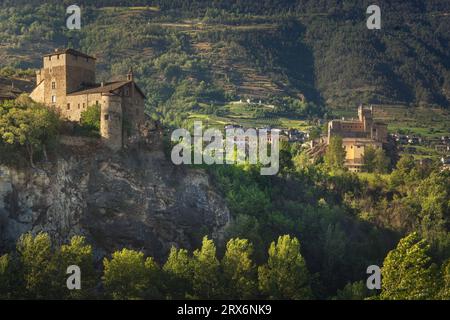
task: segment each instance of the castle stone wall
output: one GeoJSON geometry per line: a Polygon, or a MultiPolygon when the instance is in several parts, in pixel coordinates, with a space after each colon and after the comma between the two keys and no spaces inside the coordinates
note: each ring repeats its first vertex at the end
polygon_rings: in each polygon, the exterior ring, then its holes
{"type": "Polygon", "coordinates": [[[129,90],[129,96],[123,94],[123,110],[125,122],[126,122],[125,134],[128,137],[138,134],[139,128],[144,122],[144,100],[142,96],[134,89],[134,85],[131,83],[127,85],[128,89],[122,88],[123,93],[127,90],[129,90]]]}
{"type": "Polygon", "coordinates": [[[100,133],[106,145],[115,150],[120,149],[129,137],[137,135],[145,120],[144,107],[144,97],[140,92],[133,80],[132,70],[127,76],[127,81],[118,81],[104,85],[95,84],[95,58],[89,56],[72,49],[65,49],[43,57],[43,68],[36,73],[37,86],[30,95],[33,100],[53,107],[58,110],[62,118],[72,121],[79,122],[83,111],[93,105],[99,105],[101,110],[100,133]]]}
{"type": "Polygon", "coordinates": [[[114,150],[118,150],[122,148],[122,140],[123,136],[122,131],[122,123],[123,119],[122,106],[122,97],[115,95],[105,95],[102,100],[101,111],[101,118],[100,133],[104,141],[107,146],[114,150]]]}
{"type": "Polygon", "coordinates": [[[66,97],[66,107],[61,112],[62,116],[72,121],[80,121],[81,117],[81,113],[86,110],[90,106],[97,104],[100,106],[104,103],[102,101],[103,97],[101,93],[95,93],[91,94],[71,95],[66,97]]]}

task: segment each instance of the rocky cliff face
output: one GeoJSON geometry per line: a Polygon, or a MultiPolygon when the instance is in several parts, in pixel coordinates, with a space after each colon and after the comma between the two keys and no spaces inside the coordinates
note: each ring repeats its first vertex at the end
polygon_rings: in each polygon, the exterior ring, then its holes
{"type": "Polygon", "coordinates": [[[222,198],[213,189],[206,173],[200,170],[174,166],[161,150],[129,149],[116,154],[100,149],[93,152],[81,152],[66,147],[55,159],[36,168],[19,169],[0,165],[0,246],[12,245],[23,232],[48,232],[57,244],[64,242],[74,235],[84,235],[94,247],[96,253],[99,257],[114,250],[124,247],[139,249],[157,258],[162,258],[173,244],[190,249],[199,245],[202,236],[207,234],[218,240],[222,237],[224,229],[230,220],[230,214],[222,198]]]}

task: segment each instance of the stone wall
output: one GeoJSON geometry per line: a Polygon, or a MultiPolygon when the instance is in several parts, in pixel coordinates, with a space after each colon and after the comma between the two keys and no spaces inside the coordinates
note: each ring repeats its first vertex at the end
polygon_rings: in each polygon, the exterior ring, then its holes
{"type": "Polygon", "coordinates": [[[83,147],[87,146],[91,144],[98,143],[99,139],[87,137],[70,136],[66,135],[60,135],[59,138],[59,142],[64,145],[68,146],[83,147]]]}
{"type": "Polygon", "coordinates": [[[61,114],[63,117],[72,121],[80,121],[81,117],[81,113],[86,110],[90,106],[97,104],[101,106],[104,102],[103,103],[103,98],[101,93],[95,93],[91,94],[69,95],[66,99],[67,104],[70,104],[70,110],[68,105],[65,106],[67,107],[61,110],[61,114]]]}
{"type": "Polygon", "coordinates": [[[118,150],[122,148],[123,135],[122,128],[123,115],[122,106],[122,99],[120,96],[112,95],[104,95],[102,101],[101,110],[100,133],[106,145],[113,150],[118,150]]]}
{"type": "MultiPolygon", "coordinates": [[[[124,132],[126,138],[138,134],[140,126],[144,123],[145,119],[144,108],[144,100],[142,96],[137,91],[132,84],[127,85],[129,91],[129,95],[123,95],[123,105],[124,127],[125,125],[124,132]]],[[[126,90],[125,86],[122,91],[126,90]]]]}

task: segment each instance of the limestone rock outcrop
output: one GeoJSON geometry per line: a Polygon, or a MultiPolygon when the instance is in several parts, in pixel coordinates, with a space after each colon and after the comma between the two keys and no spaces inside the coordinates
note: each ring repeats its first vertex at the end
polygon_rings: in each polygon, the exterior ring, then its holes
{"type": "Polygon", "coordinates": [[[199,246],[202,236],[208,235],[220,241],[224,230],[230,221],[230,214],[223,199],[214,189],[207,174],[201,170],[175,166],[166,157],[162,151],[131,148],[114,154],[105,150],[78,153],[69,149],[63,152],[50,162],[40,164],[35,168],[16,168],[9,166],[0,165],[0,246],[4,247],[11,246],[22,233],[29,232],[36,233],[40,231],[48,232],[57,244],[65,242],[74,235],[84,235],[93,246],[98,257],[124,247],[138,249],[158,259],[166,255],[171,245],[175,245],[189,249],[199,246]]]}

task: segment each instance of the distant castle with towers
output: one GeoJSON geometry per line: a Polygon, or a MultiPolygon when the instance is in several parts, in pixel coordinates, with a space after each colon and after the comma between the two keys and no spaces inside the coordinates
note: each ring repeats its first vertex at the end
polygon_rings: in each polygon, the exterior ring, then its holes
{"type": "Polygon", "coordinates": [[[60,113],[62,117],[70,121],[80,122],[82,112],[90,106],[95,105],[99,106],[101,111],[100,126],[100,134],[107,146],[114,150],[120,150],[127,139],[138,134],[140,126],[144,124],[145,119],[144,110],[145,95],[134,81],[131,69],[127,75],[126,80],[120,81],[96,83],[95,69],[96,58],[72,49],[57,49],[53,53],[43,56],[43,68],[36,72],[36,86],[30,95],[33,100],[56,108],[60,113]]]}
{"type": "Polygon", "coordinates": [[[362,172],[364,165],[363,160],[365,148],[369,146],[376,148],[382,148],[383,144],[387,142],[388,133],[386,124],[379,122],[373,120],[373,107],[366,108],[361,105],[358,108],[358,120],[333,120],[328,123],[328,144],[332,136],[341,136],[343,141],[343,146],[346,152],[346,156],[344,165],[351,171],[356,172],[362,172]]]}

